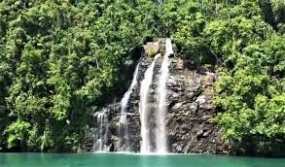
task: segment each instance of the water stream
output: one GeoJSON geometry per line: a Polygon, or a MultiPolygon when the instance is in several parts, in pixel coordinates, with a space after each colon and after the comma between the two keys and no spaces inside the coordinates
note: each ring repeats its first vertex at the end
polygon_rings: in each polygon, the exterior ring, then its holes
{"type": "Polygon", "coordinates": [[[166,105],[167,91],[167,81],[169,77],[169,67],[170,63],[169,59],[169,55],[173,54],[172,45],[170,38],[166,39],[166,48],[165,52],[161,66],[159,79],[158,84],[157,92],[158,94],[157,98],[158,104],[158,108],[156,112],[156,129],[155,133],[156,141],[156,153],[161,153],[159,154],[167,153],[168,150],[167,145],[167,135],[166,124],[165,120],[166,120],[167,109],[166,105]]]}
{"type": "MultiPolygon", "coordinates": [[[[140,84],[139,101],[139,107],[141,136],[141,140],[140,153],[145,154],[164,154],[168,152],[166,120],[167,110],[167,84],[169,77],[169,69],[170,61],[169,57],[173,52],[171,40],[169,37],[165,42],[165,52],[163,58],[160,53],[155,56],[152,62],[146,70],[144,74],[144,77],[140,84]],[[155,70],[155,66],[158,58],[162,58],[161,64],[159,72],[155,70]],[[150,93],[150,89],[153,84],[156,97],[154,98],[150,93]]],[[[131,147],[129,129],[129,123],[127,119],[128,111],[128,106],[132,92],[137,84],[138,80],[137,81],[139,70],[139,62],[134,72],[132,81],[130,87],[124,95],[120,102],[120,106],[121,110],[120,114],[120,118],[118,122],[119,128],[119,134],[120,140],[123,144],[119,146],[116,151],[123,152],[132,152],[131,147]]],[[[99,127],[98,138],[95,144],[96,151],[108,151],[108,147],[106,143],[107,139],[108,122],[107,111],[108,110],[104,109],[97,114],[97,122],[99,127]]]]}
{"type": "Polygon", "coordinates": [[[127,109],[130,96],[133,91],[133,89],[137,83],[137,79],[139,68],[139,62],[136,67],[135,72],[134,72],[132,81],[130,86],[126,93],[124,95],[120,103],[121,108],[120,123],[120,129],[119,133],[120,137],[124,139],[126,144],[126,147],[120,149],[120,151],[130,151],[130,145],[129,136],[130,138],[128,125],[127,118],[127,109]]]}
{"type": "Polygon", "coordinates": [[[108,110],[107,108],[103,108],[101,111],[96,113],[98,127],[98,131],[96,139],[95,139],[96,141],[93,146],[93,150],[96,152],[107,152],[109,150],[107,146],[103,143],[106,143],[108,131],[108,123],[109,125],[108,116],[108,110]]]}
{"type": "Polygon", "coordinates": [[[150,130],[148,125],[149,105],[149,89],[153,79],[154,68],[157,58],[161,57],[160,53],[159,55],[158,53],[149,67],[146,71],[144,75],[144,78],[141,83],[140,94],[140,100],[139,107],[141,123],[141,133],[142,141],[140,151],[143,154],[149,153],[153,150],[151,145],[150,142],[150,130]]]}

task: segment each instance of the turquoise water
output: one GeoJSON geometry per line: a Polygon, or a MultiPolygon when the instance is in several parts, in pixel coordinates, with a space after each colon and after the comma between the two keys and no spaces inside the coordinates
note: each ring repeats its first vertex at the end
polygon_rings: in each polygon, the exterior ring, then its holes
{"type": "Polygon", "coordinates": [[[21,154],[17,153],[8,153],[6,154],[0,154],[0,167],[285,167],[285,159],[270,159],[256,158],[234,157],[225,156],[203,155],[178,155],[156,156],[154,155],[144,156],[136,154],[132,155],[122,154],[39,154],[25,153],[21,154]]]}

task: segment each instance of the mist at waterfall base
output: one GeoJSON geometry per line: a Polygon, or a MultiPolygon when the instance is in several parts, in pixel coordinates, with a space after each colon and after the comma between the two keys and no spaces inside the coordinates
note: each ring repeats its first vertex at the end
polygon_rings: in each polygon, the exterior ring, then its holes
{"type": "Polygon", "coordinates": [[[7,153],[5,154],[0,154],[0,161],[1,167],[284,167],[285,159],[271,159],[240,157],[219,156],[213,155],[176,155],[154,156],[147,156],[127,154],[117,154],[115,153],[109,154],[110,153],[102,154],[49,154],[15,153],[7,153]]]}

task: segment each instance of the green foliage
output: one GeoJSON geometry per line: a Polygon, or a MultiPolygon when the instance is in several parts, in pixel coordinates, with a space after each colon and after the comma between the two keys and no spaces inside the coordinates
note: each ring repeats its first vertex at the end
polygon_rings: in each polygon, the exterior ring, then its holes
{"type": "Polygon", "coordinates": [[[217,96],[215,101],[217,105],[222,107],[225,112],[220,115],[219,121],[221,125],[225,130],[225,137],[241,140],[245,136],[256,135],[256,134],[271,138],[278,138],[285,135],[283,127],[284,125],[283,118],[284,106],[285,108],[284,99],[284,50],[285,45],[280,41],[284,41],[284,37],[273,35],[263,43],[250,45],[243,50],[238,57],[235,58],[235,67],[232,69],[224,69],[224,71],[220,73],[221,75],[220,79],[216,85],[217,96]]]}
{"type": "Polygon", "coordinates": [[[215,95],[214,103],[218,111],[218,115],[216,121],[222,129],[224,138],[249,147],[244,149],[254,149],[253,154],[264,154],[269,155],[276,143],[280,145],[285,140],[284,127],[284,97],[284,68],[284,40],[284,22],[281,16],[284,11],[284,1],[252,1],[248,0],[240,1],[219,1],[204,0],[200,1],[166,1],[162,19],[166,28],[177,44],[181,45],[183,53],[200,65],[207,63],[215,66],[219,75],[218,80],[215,85],[215,95]],[[174,11],[175,6],[180,10],[174,11]],[[256,148],[250,147],[255,144],[256,148]]]}
{"type": "Polygon", "coordinates": [[[141,0],[134,3],[129,3],[123,0],[115,1],[88,0],[75,2],[47,0],[43,1],[33,0],[21,1],[17,0],[9,1],[0,1],[0,31],[1,35],[0,42],[0,113],[1,119],[0,132],[0,147],[9,148],[20,148],[32,151],[59,150],[71,151],[82,143],[87,131],[93,124],[91,117],[92,106],[100,105],[110,97],[119,81],[120,73],[125,66],[124,62],[129,59],[131,54],[135,48],[143,43],[146,37],[155,36],[159,32],[152,26],[156,24],[155,20],[158,15],[158,11],[154,2],[145,0],[141,0]]]}
{"type": "Polygon", "coordinates": [[[8,126],[7,131],[8,135],[9,133],[8,142],[8,147],[12,147],[17,143],[15,142],[20,141],[22,146],[26,143],[23,143],[27,140],[30,128],[31,128],[31,126],[28,122],[17,120],[18,121],[14,122],[8,126]]]}

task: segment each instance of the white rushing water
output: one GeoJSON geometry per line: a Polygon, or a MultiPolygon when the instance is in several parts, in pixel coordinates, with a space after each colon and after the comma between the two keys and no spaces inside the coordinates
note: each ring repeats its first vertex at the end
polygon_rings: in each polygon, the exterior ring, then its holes
{"type": "Polygon", "coordinates": [[[149,67],[146,71],[144,75],[144,78],[141,83],[140,94],[140,100],[139,107],[141,123],[141,138],[142,136],[141,151],[139,151],[143,154],[150,153],[152,150],[150,142],[150,134],[148,125],[149,103],[148,105],[149,95],[149,89],[153,79],[153,75],[155,63],[157,59],[157,58],[161,56],[160,54],[157,54],[149,67]]]}
{"type": "Polygon", "coordinates": [[[126,143],[127,147],[119,151],[130,151],[129,148],[129,130],[127,120],[127,109],[130,96],[133,91],[133,89],[137,83],[137,76],[138,74],[139,62],[136,67],[135,72],[134,72],[132,81],[130,86],[126,93],[124,95],[120,103],[121,107],[120,124],[120,133],[119,131],[121,137],[124,138],[125,135],[126,137],[126,143]]]}
{"type": "Polygon", "coordinates": [[[121,110],[120,123],[123,123],[123,125],[126,121],[127,112],[126,111],[128,104],[129,99],[131,94],[133,91],[134,86],[137,84],[137,78],[139,65],[139,63],[136,67],[133,77],[131,84],[128,90],[124,95],[120,103],[121,107],[121,110]]]}
{"type": "Polygon", "coordinates": [[[99,135],[97,136],[97,140],[94,146],[94,150],[97,152],[103,152],[108,151],[108,149],[104,144],[104,142],[107,138],[108,129],[108,125],[109,123],[107,114],[108,110],[106,109],[101,109],[103,110],[97,113],[96,114],[97,120],[99,135]]]}
{"type": "Polygon", "coordinates": [[[158,94],[157,98],[158,104],[158,108],[156,112],[156,129],[155,133],[156,141],[155,140],[156,146],[156,151],[154,152],[161,154],[166,153],[168,152],[167,143],[167,137],[166,124],[165,120],[166,120],[167,109],[166,105],[167,91],[167,81],[169,77],[169,67],[170,63],[169,59],[169,55],[173,54],[171,39],[167,38],[166,41],[166,48],[165,52],[161,66],[159,79],[158,84],[158,89],[157,87],[158,94]]]}

